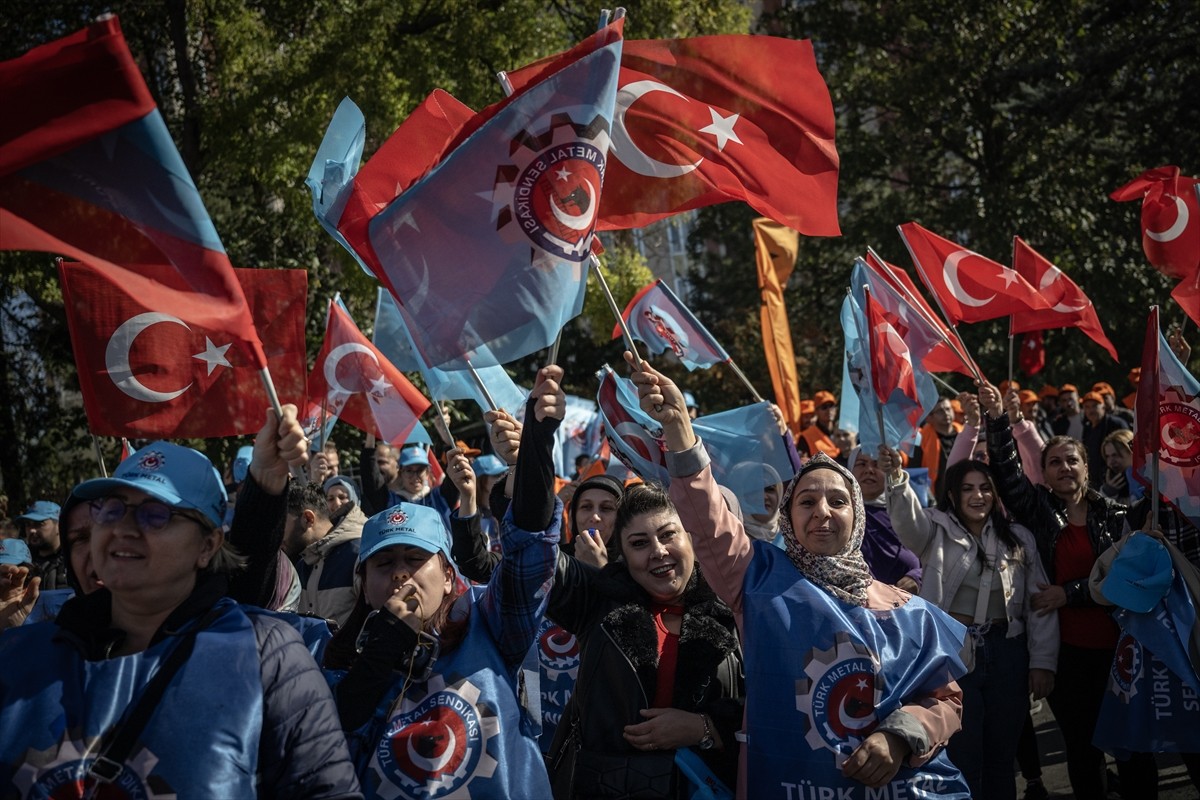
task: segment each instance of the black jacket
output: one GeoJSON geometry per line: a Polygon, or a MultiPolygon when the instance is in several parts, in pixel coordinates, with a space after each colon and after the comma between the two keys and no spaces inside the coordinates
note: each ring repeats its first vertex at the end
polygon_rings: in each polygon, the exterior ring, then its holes
{"type": "MultiPolygon", "coordinates": [[[[1068,522],[1065,504],[1046,487],[1034,484],[1024,475],[1007,415],[1002,415],[997,419],[988,418],[988,452],[998,495],[1004,506],[1016,521],[1034,533],[1045,573],[1058,584],[1054,564],[1055,547],[1068,522]]],[[[1093,554],[1096,558],[1121,537],[1128,509],[1088,487],[1086,497],[1087,507],[1087,530],[1093,554]]],[[[1066,593],[1068,606],[1096,606],[1088,588],[1087,577],[1061,583],[1066,593]]]]}
{"type": "MultiPolygon", "coordinates": [[[[625,726],[645,721],[638,712],[651,706],[657,682],[657,637],[649,596],[629,574],[624,562],[612,563],[600,570],[561,553],[546,616],[579,637],[581,652],[579,671],[574,691],[547,760],[556,797],[631,797],[637,785],[600,787],[589,781],[594,769],[612,775],[614,766],[634,765],[629,773],[630,784],[637,784],[638,763],[648,771],[664,769],[674,772],[674,797],[686,797],[687,782],[673,767],[674,751],[644,752],[633,747],[621,736],[625,726]]],[[[731,788],[736,786],[738,745],[734,735],[741,725],[744,697],[742,658],[733,615],[704,582],[697,567],[682,603],[684,608],[677,661],[672,708],[709,715],[723,744],[722,750],[698,751],[710,768],[731,788]]]]}

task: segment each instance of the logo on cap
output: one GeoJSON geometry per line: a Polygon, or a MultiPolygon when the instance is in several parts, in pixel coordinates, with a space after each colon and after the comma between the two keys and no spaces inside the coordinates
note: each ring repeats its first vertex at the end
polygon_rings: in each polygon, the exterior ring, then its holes
{"type": "Polygon", "coordinates": [[[147,470],[157,470],[165,466],[165,458],[162,452],[158,451],[150,451],[140,455],[137,463],[140,468],[147,470]]]}
{"type": "Polygon", "coordinates": [[[396,525],[402,524],[408,520],[408,514],[401,509],[397,509],[391,513],[388,518],[388,523],[396,525]]]}

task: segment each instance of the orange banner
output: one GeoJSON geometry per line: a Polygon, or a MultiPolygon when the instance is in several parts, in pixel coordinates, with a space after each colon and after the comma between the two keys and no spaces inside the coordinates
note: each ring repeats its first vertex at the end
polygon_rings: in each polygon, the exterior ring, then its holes
{"type": "Polygon", "coordinates": [[[794,267],[798,250],[798,232],[768,218],[757,218],[753,224],[756,246],[756,262],[761,299],[760,314],[764,349],[776,400],[793,435],[800,437],[801,401],[794,353],[783,293],[794,267]]]}

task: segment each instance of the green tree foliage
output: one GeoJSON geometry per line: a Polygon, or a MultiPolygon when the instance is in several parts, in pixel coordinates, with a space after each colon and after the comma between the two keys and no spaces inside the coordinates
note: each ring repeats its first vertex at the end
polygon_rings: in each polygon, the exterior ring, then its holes
{"type": "MultiPolygon", "coordinates": [[[[7,4],[0,32],[0,58],[14,58],[36,45],[76,31],[104,12],[118,13],[127,40],[236,266],[305,268],[309,273],[308,353],[313,357],[323,334],[325,301],[339,290],[359,325],[370,329],[376,285],[316,224],[303,180],[329,120],[342,97],[353,97],[366,115],[368,158],[422,98],[439,86],[476,109],[503,97],[494,75],[568,47],[596,29],[599,8],[554,0],[444,0],[434,3],[405,0],[108,0],[18,0],[7,4]]],[[[0,347],[0,474],[14,508],[32,496],[61,496],[78,479],[94,473],[95,463],[81,407],[72,398],[78,390],[53,262],[45,254],[0,253],[0,308],[6,347],[0,347]]],[[[627,37],[687,36],[749,29],[749,10],[736,0],[649,0],[628,3],[627,37]]],[[[202,443],[215,461],[228,463],[240,440],[202,443]]],[[[574,361],[593,370],[596,345],[588,342],[573,350],[574,361]]],[[[362,439],[349,426],[338,426],[334,438],[347,449],[362,439]]],[[[617,276],[630,276],[635,265],[624,255],[612,261],[617,276]]],[[[532,376],[529,365],[517,365],[518,378],[528,383],[532,376]]],[[[116,454],[116,443],[106,442],[110,466],[116,454]]]]}
{"type": "MultiPolygon", "coordinates": [[[[841,337],[837,314],[853,259],[871,245],[886,259],[911,271],[911,262],[894,226],[911,219],[1001,262],[1010,262],[1013,235],[1020,235],[1087,291],[1122,360],[1118,366],[1083,334],[1071,330],[1047,333],[1047,369],[1028,383],[1107,380],[1123,394],[1128,370],[1138,364],[1148,305],[1162,303],[1165,322],[1183,319],[1169,295],[1170,282],[1148,266],[1140,247],[1139,203],[1114,204],[1107,193],[1149,168],[1174,162],[1188,174],[1200,172],[1200,108],[1193,98],[1200,74],[1193,47],[1200,30],[1200,6],[1184,2],[1102,2],[1098,1],[976,3],[965,0],[901,0],[897,2],[793,2],[761,26],[772,33],[812,39],[837,112],[842,237],[803,239],[787,299],[804,395],[840,385],[841,337]]],[[[740,208],[721,207],[703,210],[692,242],[706,273],[697,280],[699,310],[756,383],[769,387],[758,336],[750,215],[740,208]]],[[[1007,376],[1007,323],[963,325],[961,333],[987,376],[996,382],[1007,376]]],[[[965,389],[966,379],[950,378],[965,389]]]]}

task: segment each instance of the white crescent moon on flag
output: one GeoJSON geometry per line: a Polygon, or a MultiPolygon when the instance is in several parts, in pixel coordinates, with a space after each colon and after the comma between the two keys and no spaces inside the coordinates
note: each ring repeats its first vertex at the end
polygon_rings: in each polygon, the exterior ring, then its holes
{"type": "Polygon", "coordinates": [[[354,342],[340,345],[331,350],[326,360],[324,368],[324,375],[330,388],[340,393],[350,395],[358,393],[346,388],[337,381],[336,372],[341,359],[353,352],[361,352],[367,354],[378,366],[379,362],[377,358],[370,348],[362,344],[354,342]]]}
{"type": "Polygon", "coordinates": [[[879,326],[879,332],[886,341],[889,349],[894,356],[906,360],[909,354],[909,350],[903,339],[890,323],[885,322],[879,326]]]}
{"type": "MultiPolygon", "coordinates": [[[[447,732],[448,741],[441,756],[431,759],[420,755],[413,746],[413,736],[407,736],[407,753],[411,763],[428,773],[438,773],[447,765],[454,756],[457,745],[456,735],[450,727],[443,724],[442,728],[447,732]]],[[[421,723],[426,726],[432,725],[428,723],[421,723]]]]}
{"type": "Polygon", "coordinates": [[[1177,219],[1171,226],[1162,231],[1152,231],[1148,229],[1145,232],[1146,236],[1155,241],[1161,243],[1169,242],[1179,237],[1186,229],[1189,219],[1189,210],[1185,201],[1180,196],[1173,196],[1177,212],[1177,219]]]}
{"type": "Polygon", "coordinates": [[[625,124],[625,113],[641,97],[652,92],[661,91],[683,98],[683,94],[662,83],[650,80],[634,81],[621,88],[617,91],[615,111],[613,119],[610,150],[627,168],[636,173],[647,177],[670,178],[682,176],[694,170],[703,161],[703,157],[696,162],[685,164],[668,164],[651,158],[637,147],[630,137],[625,124]]]}
{"type": "Polygon", "coordinates": [[[875,722],[875,715],[871,714],[865,717],[856,717],[849,714],[846,709],[846,702],[844,697],[838,708],[838,720],[845,729],[851,731],[857,731],[865,729],[875,722]]]}
{"type": "Polygon", "coordinates": [[[545,638],[544,643],[547,650],[556,655],[562,655],[570,652],[576,647],[576,638],[572,635],[568,634],[561,645],[558,642],[558,637],[554,635],[550,635],[545,638]]]}
{"type": "Polygon", "coordinates": [[[122,323],[111,336],[106,347],[105,360],[107,373],[118,389],[130,397],[144,402],[157,403],[170,401],[178,397],[190,388],[191,382],[176,391],[170,392],[155,391],[142,384],[133,373],[130,364],[130,351],[136,337],[151,326],[161,323],[175,323],[190,331],[189,327],[181,319],[159,312],[147,312],[135,316],[122,323]]]}
{"type": "Polygon", "coordinates": [[[965,291],[960,282],[958,273],[959,263],[962,258],[976,254],[969,250],[963,249],[956,251],[946,258],[943,268],[943,277],[952,294],[959,302],[972,307],[981,307],[986,305],[995,298],[994,294],[985,299],[976,298],[965,291]]]}
{"type": "Polygon", "coordinates": [[[572,230],[579,231],[584,231],[590,228],[596,213],[596,192],[590,181],[583,180],[589,200],[588,208],[586,212],[577,215],[569,214],[559,206],[557,202],[552,198],[549,203],[553,215],[560,224],[572,230]]]}
{"type": "MultiPolygon", "coordinates": [[[[1058,280],[1062,273],[1057,267],[1051,266],[1042,276],[1039,282],[1039,289],[1042,293],[1046,293],[1053,284],[1058,280]]],[[[1067,305],[1063,303],[1058,303],[1051,310],[1060,313],[1071,313],[1083,310],[1087,308],[1086,304],[1076,307],[1067,305]]]]}

